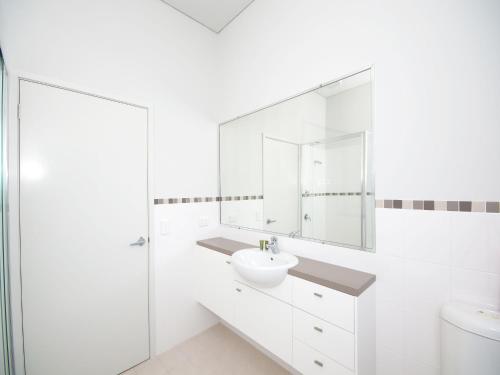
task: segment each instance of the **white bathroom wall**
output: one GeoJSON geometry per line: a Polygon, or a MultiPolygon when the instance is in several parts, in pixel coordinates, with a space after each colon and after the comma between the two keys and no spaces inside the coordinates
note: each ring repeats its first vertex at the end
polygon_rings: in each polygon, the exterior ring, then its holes
{"type": "MultiPolygon", "coordinates": [[[[91,0],[87,1],[59,0],[0,0],[0,42],[11,78],[20,72],[41,77],[49,82],[62,83],[70,87],[150,106],[151,139],[152,197],[213,196],[217,195],[217,125],[213,113],[216,88],[215,35],[158,0],[91,0]]],[[[152,309],[153,351],[159,353],[206,328],[215,321],[214,317],[193,302],[188,274],[191,267],[190,248],[186,243],[192,244],[218,222],[218,210],[214,202],[208,209],[199,205],[165,206],[152,206],[152,256],[154,264],[152,290],[154,296],[152,309]],[[157,230],[162,221],[168,224],[170,234],[161,235],[157,230]],[[199,226],[200,216],[208,226],[199,226]]],[[[12,245],[11,254],[14,277],[19,274],[16,259],[18,253],[12,245]]],[[[13,300],[16,315],[15,328],[20,329],[18,301],[13,300]]],[[[12,97],[12,118],[15,130],[15,97],[12,97]]],[[[16,341],[17,353],[23,350],[16,341]]],[[[17,237],[11,233],[12,241],[17,237]]]]}
{"type": "MultiPolygon", "coordinates": [[[[338,0],[257,1],[220,35],[220,50],[223,75],[220,115],[221,119],[230,118],[370,65],[374,68],[374,111],[376,194],[378,199],[413,199],[499,201],[500,176],[497,172],[500,151],[498,147],[500,108],[494,99],[500,97],[500,51],[497,37],[500,33],[500,2],[493,0],[468,1],[392,0],[347,2],[338,0]]],[[[386,209],[378,208],[376,212],[376,255],[286,238],[280,238],[284,249],[317,259],[377,273],[377,366],[379,375],[405,374],[435,375],[439,373],[439,343],[438,308],[445,301],[454,298],[500,307],[500,263],[499,214],[386,209]]],[[[262,234],[221,228],[222,235],[255,243],[262,234]]]]}
{"type": "Polygon", "coordinates": [[[218,220],[219,208],[216,202],[204,202],[203,203],[189,204],[159,205],[155,207],[155,217],[154,224],[157,235],[155,246],[158,250],[155,257],[157,286],[155,296],[158,316],[156,324],[157,344],[157,353],[160,353],[184,341],[195,333],[199,332],[216,323],[218,319],[194,300],[196,280],[197,276],[194,268],[195,249],[194,242],[199,239],[210,238],[219,225],[218,220]]]}

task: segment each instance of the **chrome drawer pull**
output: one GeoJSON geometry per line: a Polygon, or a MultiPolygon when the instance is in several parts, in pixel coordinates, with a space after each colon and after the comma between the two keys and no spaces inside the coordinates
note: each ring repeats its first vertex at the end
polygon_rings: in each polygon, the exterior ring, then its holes
{"type": "Polygon", "coordinates": [[[322,294],[318,293],[315,292],[314,295],[315,296],[319,298],[322,298],[324,296],[322,294]]]}
{"type": "Polygon", "coordinates": [[[236,288],[237,293],[238,292],[242,292],[242,290],[240,288],[236,288]]]}
{"type": "Polygon", "coordinates": [[[315,330],[321,333],[323,332],[323,329],[319,327],[316,327],[315,325],[314,330],[315,330]]]}
{"type": "Polygon", "coordinates": [[[226,260],[225,262],[228,264],[231,264],[231,261],[226,260]]]}
{"type": "Polygon", "coordinates": [[[314,360],[314,363],[320,367],[323,367],[323,363],[317,360],[314,360]]]}

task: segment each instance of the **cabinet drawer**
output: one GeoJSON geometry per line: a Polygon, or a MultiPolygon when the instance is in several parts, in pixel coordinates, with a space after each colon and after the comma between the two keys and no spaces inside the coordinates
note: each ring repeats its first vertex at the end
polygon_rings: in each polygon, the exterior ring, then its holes
{"type": "Polygon", "coordinates": [[[296,277],[293,278],[293,290],[292,295],[293,305],[318,317],[345,329],[354,333],[354,324],[355,318],[354,314],[355,306],[355,297],[349,295],[296,277]]]}
{"type": "Polygon", "coordinates": [[[311,347],[341,364],[346,367],[354,370],[355,366],[355,345],[354,334],[328,323],[305,312],[295,308],[293,313],[294,329],[294,337],[305,343],[311,347]]]}
{"type": "Polygon", "coordinates": [[[234,279],[234,271],[231,264],[231,256],[212,250],[200,246],[196,246],[196,252],[198,260],[198,271],[202,274],[221,274],[225,277],[230,279],[234,279]]]}
{"type": "Polygon", "coordinates": [[[255,283],[249,281],[240,276],[235,270],[234,272],[235,280],[241,283],[249,286],[261,292],[285,302],[291,305],[292,299],[292,294],[293,280],[292,282],[293,276],[287,275],[284,281],[280,284],[276,286],[268,288],[259,285],[255,283]]]}
{"type": "Polygon", "coordinates": [[[293,345],[293,366],[304,375],[354,375],[354,372],[351,371],[306,345],[294,338],[293,345]]]}

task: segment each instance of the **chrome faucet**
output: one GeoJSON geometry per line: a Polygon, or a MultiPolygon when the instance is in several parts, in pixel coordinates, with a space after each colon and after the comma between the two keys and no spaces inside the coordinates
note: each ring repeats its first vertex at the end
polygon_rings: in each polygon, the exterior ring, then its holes
{"type": "Polygon", "coordinates": [[[272,236],[268,245],[267,246],[268,251],[270,251],[274,254],[278,254],[280,252],[278,244],[278,239],[276,236],[272,236]]]}

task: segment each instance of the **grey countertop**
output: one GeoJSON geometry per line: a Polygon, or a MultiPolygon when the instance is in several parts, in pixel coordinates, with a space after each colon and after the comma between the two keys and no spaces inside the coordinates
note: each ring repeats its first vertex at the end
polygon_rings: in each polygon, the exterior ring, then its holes
{"type": "MultiPolygon", "coordinates": [[[[293,276],[298,277],[353,296],[358,296],[377,280],[375,275],[343,267],[306,258],[298,257],[300,263],[295,267],[291,268],[288,273],[293,276]]],[[[197,241],[198,245],[227,255],[231,255],[238,250],[257,247],[259,246],[236,241],[220,237],[208,239],[197,241]]]]}

